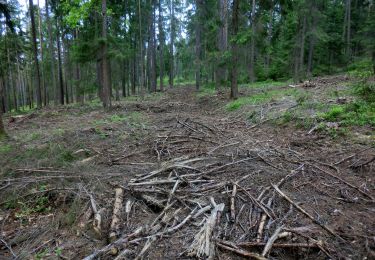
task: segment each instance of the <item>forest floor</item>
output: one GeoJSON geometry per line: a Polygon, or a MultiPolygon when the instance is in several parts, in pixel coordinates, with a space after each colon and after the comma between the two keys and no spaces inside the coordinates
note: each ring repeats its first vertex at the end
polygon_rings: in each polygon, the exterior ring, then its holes
{"type": "Polygon", "coordinates": [[[375,259],[375,144],[373,111],[357,108],[354,113],[348,109],[354,99],[350,92],[351,80],[344,75],[315,78],[310,84],[290,85],[286,83],[260,83],[240,87],[240,98],[235,101],[228,100],[228,93],[217,94],[208,87],[197,93],[192,86],[179,87],[144,97],[132,97],[116,103],[112,110],[104,112],[99,103],[42,109],[19,116],[5,116],[7,130],[11,138],[0,143],[0,259],[82,259],[141,259],[181,259],[213,256],[217,259],[235,259],[243,257],[286,259],[375,259]],[[109,237],[112,230],[116,236],[110,244],[109,237]]]}

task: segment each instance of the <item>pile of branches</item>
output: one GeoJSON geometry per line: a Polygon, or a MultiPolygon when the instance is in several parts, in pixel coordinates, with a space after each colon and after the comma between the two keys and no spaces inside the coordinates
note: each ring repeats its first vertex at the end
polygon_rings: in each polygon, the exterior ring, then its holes
{"type": "MultiPolygon", "coordinates": [[[[294,252],[315,253],[318,258],[335,258],[338,254],[332,243],[327,242],[347,243],[343,237],[327,224],[314,216],[285,190],[284,186],[295,178],[307,178],[309,172],[319,173],[356,192],[361,200],[374,202],[373,198],[366,192],[330,171],[337,168],[333,165],[320,165],[312,159],[305,158],[297,152],[286,149],[261,146],[247,136],[238,136],[234,130],[231,136],[227,136],[229,125],[225,123],[209,126],[189,120],[178,120],[174,127],[164,129],[165,133],[157,136],[148,149],[142,151],[144,160],[151,152],[154,156],[152,163],[158,165],[154,169],[135,175],[131,180],[122,181],[119,175],[111,175],[117,179],[108,182],[113,188],[114,197],[110,206],[96,202],[103,199],[82,187],[90,202],[90,206],[80,217],[79,226],[84,230],[89,224],[102,240],[109,241],[105,246],[93,248],[91,253],[86,256],[85,260],[109,257],[117,259],[130,258],[139,259],[149,254],[162,241],[175,241],[178,245],[174,255],[214,259],[219,251],[257,259],[266,259],[272,254],[278,254],[290,250],[294,252]],[[106,208],[111,210],[108,224],[104,223],[106,208]],[[248,149],[250,144],[254,145],[253,149],[248,149]]],[[[126,164],[135,153],[129,155],[117,156],[110,162],[126,164]]],[[[8,179],[9,186],[18,179],[8,179]]]]}

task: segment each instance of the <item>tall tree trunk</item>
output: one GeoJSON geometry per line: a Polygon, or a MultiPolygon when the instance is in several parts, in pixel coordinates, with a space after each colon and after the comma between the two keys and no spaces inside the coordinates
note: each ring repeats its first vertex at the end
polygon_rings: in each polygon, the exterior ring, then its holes
{"type": "Polygon", "coordinates": [[[29,8],[31,21],[32,39],[33,51],[34,59],[36,74],[36,89],[37,103],[37,107],[39,108],[43,107],[42,106],[41,85],[39,63],[38,58],[38,54],[36,36],[36,29],[34,13],[33,0],[29,0],[29,8]]]}
{"type": "Polygon", "coordinates": [[[170,41],[171,39],[170,46],[170,64],[169,79],[169,83],[170,87],[173,87],[174,85],[174,50],[175,32],[175,19],[174,14],[175,10],[174,4],[174,0],[170,0],[170,15],[171,13],[170,28],[171,34],[170,41]]]}
{"type": "Polygon", "coordinates": [[[48,33],[49,43],[50,59],[51,64],[50,65],[51,73],[51,77],[50,81],[52,85],[54,93],[54,99],[55,105],[57,104],[58,96],[57,84],[56,83],[57,81],[55,71],[55,54],[53,41],[52,26],[49,15],[49,0],[46,0],[45,4],[46,18],[47,27],[48,33]]]}
{"type": "MultiPolygon", "coordinates": [[[[232,54],[231,75],[231,92],[230,96],[233,100],[238,98],[238,94],[237,73],[238,52],[238,45],[235,39],[234,41],[233,39],[231,49],[232,47],[232,54]]],[[[236,37],[238,33],[239,26],[238,21],[239,23],[239,1],[241,0],[234,0],[233,2],[232,19],[233,37],[236,37]]]]}
{"type": "Polygon", "coordinates": [[[70,102],[70,98],[73,98],[73,94],[71,90],[71,81],[67,79],[71,79],[71,66],[69,54],[70,47],[69,45],[69,41],[63,34],[62,39],[62,41],[64,53],[63,58],[64,56],[64,68],[63,72],[64,72],[65,79],[64,84],[65,82],[64,88],[65,86],[65,100],[66,104],[69,104],[70,102]]]}
{"type": "Polygon", "coordinates": [[[163,82],[164,76],[164,46],[165,42],[164,38],[163,19],[162,5],[161,4],[162,0],[159,0],[158,3],[158,7],[159,17],[158,21],[159,37],[159,66],[160,86],[160,91],[164,91],[164,86],[163,82]]]}
{"type": "Polygon", "coordinates": [[[156,21],[155,23],[156,16],[155,12],[156,6],[156,1],[154,0],[152,0],[152,11],[151,30],[151,41],[152,45],[150,46],[151,48],[151,65],[152,63],[151,70],[152,68],[151,75],[151,88],[153,92],[156,92],[157,88],[157,81],[156,72],[157,68],[156,59],[156,35],[155,37],[156,21]]]}
{"type": "Polygon", "coordinates": [[[127,96],[126,89],[127,79],[128,75],[128,71],[127,60],[123,60],[121,64],[121,69],[122,73],[121,80],[122,93],[122,97],[126,97],[127,96]]]}
{"type": "Polygon", "coordinates": [[[4,98],[3,94],[4,94],[3,90],[4,84],[3,85],[3,80],[4,79],[0,78],[0,139],[7,135],[6,134],[4,126],[2,117],[3,113],[3,109],[5,109],[3,102],[3,98],[4,98]]]}
{"type": "Polygon", "coordinates": [[[215,74],[216,82],[216,86],[218,90],[222,88],[225,84],[226,78],[226,63],[222,61],[224,58],[224,54],[227,49],[228,27],[227,16],[228,18],[228,0],[219,0],[219,8],[220,24],[218,36],[218,49],[220,54],[219,56],[219,60],[217,65],[215,74]]]}
{"type": "Polygon", "coordinates": [[[303,15],[303,23],[301,33],[300,46],[299,63],[299,79],[302,79],[304,76],[304,62],[305,44],[305,40],[306,22],[306,15],[303,15]]]}
{"type": "Polygon", "coordinates": [[[142,28],[142,21],[141,16],[142,18],[141,9],[141,0],[138,0],[138,8],[139,26],[139,40],[140,58],[140,86],[141,92],[140,90],[142,97],[145,93],[145,82],[144,69],[145,71],[144,64],[143,45],[142,28]]]}
{"type": "Polygon", "coordinates": [[[201,62],[202,50],[202,44],[201,40],[202,36],[202,23],[201,19],[202,17],[201,12],[202,14],[202,7],[203,1],[201,0],[196,0],[196,18],[195,23],[196,39],[195,44],[196,60],[195,64],[196,68],[195,76],[196,80],[196,90],[200,90],[201,80],[201,66],[202,60],[201,62]]]}
{"type": "Polygon", "coordinates": [[[347,55],[349,59],[351,54],[350,52],[351,42],[351,0],[347,0],[346,9],[347,7],[347,24],[346,41],[346,55],[347,55]]]}
{"type": "MultiPolygon", "coordinates": [[[[74,82],[76,94],[76,99],[82,106],[84,103],[84,91],[85,90],[81,89],[81,85],[80,83],[81,77],[80,64],[76,61],[74,65],[74,82]]],[[[73,33],[73,36],[75,40],[78,40],[79,34],[78,29],[75,29],[73,33]]]]}
{"type": "Polygon", "coordinates": [[[317,16],[315,2],[315,0],[312,0],[311,3],[310,13],[312,17],[311,32],[310,31],[309,48],[308,56],[307,73],[310,78],[312,76],[313,66],[313,57],[315,45],[316,37],[316,32],[317,16]]]}
{"type": "Polygon", "coordinates": [[[107,5],[106,0],[102,0],[102,15],[103,19],[102,24],[102,37],[104,41],[102,44],[101,50],[102,58],[102,75],[103,79],[102,83],[103,83],[102,87],[103,91],[103,107],[106,108],[111,107],[111,87],[110,76],[109,65],[107,45],[107,5]]]}
{"type": "MultiPolygon", "coordinates": [[[[271,44],[273,33],[273,27],[274,13],[274,9],[270,7],[269,14],[270,18],[268,31],[267,34],[267,51],[265,65],[267,76],[269,76],[270,72],[271,55],[271,51],[272,43],[271,44]]],[[[272,0],[272,7],[273,7],[274,3],[272,0]]]]}
{"type": "Polygon", "coordinates": [[[41,74],[41,82],[43,93],[42,95],[43,99],[44,106],[47,106],[48,95],[47,92],[47,86],[45,81],[44,68],[44,61],[43,42],[42,22],[41,8],[40,10],[40,7],[39,0],[37,2],[39,18],[38,21],[39,40],[40,46],[41,66],[40,76],[41,74]]]}
{"type": "Polygon", "coordinates": [[[63,73],[62,64],[61,45],[60,32],[59,25],[57,19],[59,18],[56,18],[56,39],[57,45],[58,63],[58,69],[59,87],[59,100],[61,105],[64,105],[64,86],[63,73]]]}
{"type": "Polygon", "coordinates": [[[254,0],[252,0],[252,4],[251,21],[252,34],[251,37],[250,56],[250,60],[249,77],[251,83],[255,81],[255,75],[254,71],[255,63],[255,28],[256,30],[255,21],[255,17],[256,1],[254,0]]]}

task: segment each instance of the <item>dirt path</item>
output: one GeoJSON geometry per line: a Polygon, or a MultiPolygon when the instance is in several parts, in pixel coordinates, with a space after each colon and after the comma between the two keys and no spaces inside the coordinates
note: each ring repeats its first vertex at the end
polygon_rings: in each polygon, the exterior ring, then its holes
{"type": "MultiPolygon", "coordinates": [[[[79,259],[92,254],[103,259],[113,259],[114,247],[124,258],[175,259],[213,255],[220,259],[235,259],[249,253],[260,259],[263,252],[266,257],[281,259],[374,258],[374,241],[375,231],[373,163],[374,149],[368,144],[355,143],[349,139],[334,139],[289,125],[277,125],[265,117],[256,123],[246,120],[248,110],[231,113],[226,112],[227,101],[224,95],[197,96],[192,87],[170,89],[166,94],[149,96],[144,100],[129,99],[116,105],[112,111],[104,112],[96,106],[72,107],[39,111],[29,118],[16,120],[8,125],[14,139],[2,145],[7,148],[2,153],[0,217],[1,229],[0,258],[12,258],[12,253],[24,259],[30,256],[54,259],[58,256],[67,259],[79,259]],[[124,190],[122,207],[116,215],[119,219],[119,227],[114,230],[119,240],[108,247],[116,187],[124,190]],[[94,200],[102,222],[100,234],[93,229],[92,201],[94,200]],[[270,250],[263,250],[267,243],[272,246],[270,250]],[[276,238],[283,235],[272,243],[271,237],[276,238]]],[[[257,112],[287,109],[296,102],[288,98],[281,101],[272,100],[255,108],[257,112]]]]}

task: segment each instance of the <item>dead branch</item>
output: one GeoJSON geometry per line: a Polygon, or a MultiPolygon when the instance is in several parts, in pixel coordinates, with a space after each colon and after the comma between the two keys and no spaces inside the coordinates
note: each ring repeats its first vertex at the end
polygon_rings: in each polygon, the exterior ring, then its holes
{"type": "Polygon", "coordinates": [[[342,182],[348,186],[356,190],[363,195],[369,198],[373,201],[375,200],[372,196],[362,191],[361,189],[354,185],[339,177],[317,166],[312,164],[309,164],[313,167],[330,176],[342,182]]]}
{"type": "Polygon", "coordinates": [[[344,239],[335,233],[332,229],[321,223],[312,216],[301,207],[290,199],[287,195],[286,195],[275,185],[271,184],[277,193],[291,204],[299,211],[311,220],[316,224],[320,226],[330,234],[340,239],[340,240],[344,240],[344,239]]]}
{"type": "Polygon", "coordinates": [[[230,204],[231,220],[233,222],[234,222],[236,218],[235,209],[235,198],[237,191],[237,185],[235,182],[233,185],[233,189],[230,201],[231,202],[230,204]]]}
{"type": "Polygon", "coordinates": [[[109,241],[112,242],[117,238],[117,236],[120,226],[120,214],[122,206],[123,200],[124,190],[120,187],[119,187],[115,189],[115,200],[113,210],[112,220],[110,228],[111,231],[109,235],[109,241]]]}
{"type": "MultiPolygon", "coordinates": [[[[271,246],[274,248],[319,248],[319,246],[315,243],[275,243],[271,246]]],[[[262,247],[266,246],[267,243],[265,242],[243,242],[245,243],[241,243],[237,244],[237,246],[246,247],[262,247]]]]}
{"type": "Polygon", "coordinates": [[[283,228],[283,226],[281,226],[277,228],[274,233],[270,238],[266,244],[263,250],[262,255],[263,256],[265,257],[270,251],[274,243],[278,238],[280,233],[283,228]]]}
{"type": "Polygon", "coordinates": [[[144,227],[140,227],[132,233],[128,235],[126,235],[111,243],[100,249],[85,257],[83,260],[92,260],[96,258],[98,256],[102,254],[107,252],[113,248],[117,248],[124,247],[129,243],[130,239],[138,237],[142,234],[145,228],[144,227]]]}
{"type": "Polygon", "coordinates": [[[226,241],[219,241],[221,242],[217,242],[217,246],[223,249],[230,251],[247,258],[253,258],[259,260],[266,260],[266,258],[258,254],[246,251],[237,247],[233,244],[226,241]]]}
{"type": "Polygon", "coordinates": [[[212,240],[213,232],[218,220],[218,214],[224,210],[225,205],[223,203],[215,206],[210,215],[206,220],[205,224],[201,229],[195,236],[193,241],[189,248],[189,256],[196,256],[199,258],[204,257],[213,258],[215,253],[214,244],[212,240]]]}

